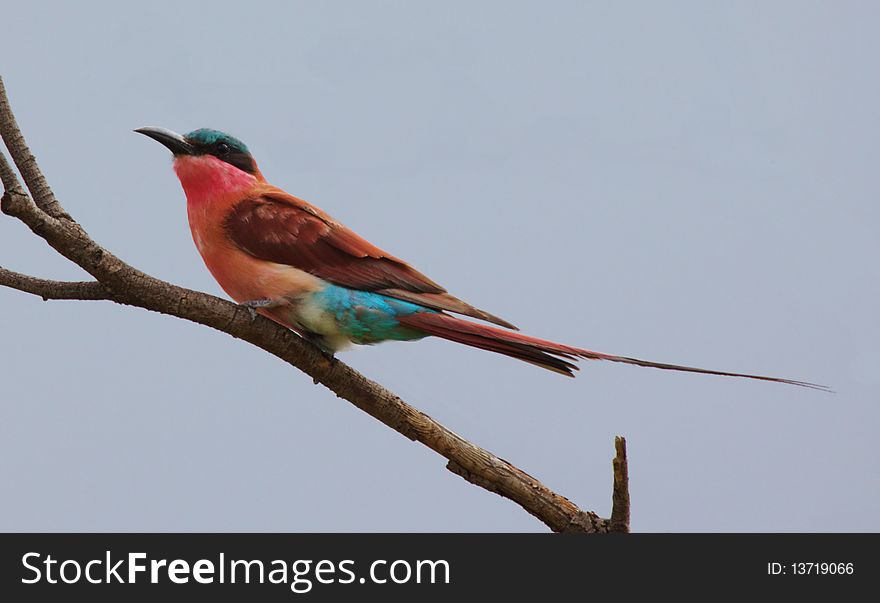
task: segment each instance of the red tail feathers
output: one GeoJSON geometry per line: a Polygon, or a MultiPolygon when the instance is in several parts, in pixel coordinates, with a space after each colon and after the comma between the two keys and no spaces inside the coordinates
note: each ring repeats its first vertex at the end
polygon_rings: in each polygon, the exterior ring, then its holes
{"type": "Polygon", "coordinates": [[[735,377],[739,377],[783,383],[828,391],[827,387],[811,383],[781,378],[713,370],[663,363],[601,353],[544,340],[486,325],[467,321],[441,313],[417,313],[397,319],[404,325],[444,339],[509,356],[573,378],[573,371],[579,368],[573,362],[580,358],[617,362],[661,369],[735,377]]]}

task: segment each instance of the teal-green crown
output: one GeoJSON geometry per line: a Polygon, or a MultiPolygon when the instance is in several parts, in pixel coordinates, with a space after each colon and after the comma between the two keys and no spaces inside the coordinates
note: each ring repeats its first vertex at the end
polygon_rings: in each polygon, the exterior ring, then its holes
{"type": "Polygon", "coordinates": [[[184,137],[193,144],[207,146],[219,143],[224,143],[229,146],[232,151],[238,153],[249,154],[247,146],[240,140],[228,134],[218,130],[206,128],[201,128],[188,133],[184,137]]]}

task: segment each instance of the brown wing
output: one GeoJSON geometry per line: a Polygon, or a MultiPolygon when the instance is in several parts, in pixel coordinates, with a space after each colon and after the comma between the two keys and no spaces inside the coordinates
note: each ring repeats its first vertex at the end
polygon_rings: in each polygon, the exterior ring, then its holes
{"type": "Polygon", "coordinates": [[[239,248],[260,259],[289,265],[339,285],[356,289],[372,291],[440,310],[446,310],[489,321],[510,328],[516,328],[510,323],[472,306],[447,293],[445,289],[403,261],[373,245],[323,212],[304,201],[273,187],[265,189],[263,195],[237,203],[228,216],[225,225],[229,237],[239,248]]]}

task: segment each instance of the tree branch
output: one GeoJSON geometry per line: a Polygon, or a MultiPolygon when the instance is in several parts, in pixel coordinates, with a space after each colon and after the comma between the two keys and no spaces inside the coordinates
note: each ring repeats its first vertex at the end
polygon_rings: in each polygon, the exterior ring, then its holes
{"type": "Polygon", "coordinates": [[[0,285],[42,297],[44,301],[49,300],[111,300],[112,296],[99,282],[93,281],[66,282],[37,278],[8,270],[0,266],[0,285]]]}
{"type": "MultiPolygon", "coordinates": [[[[96,281],[84,282],[60,282],[35,278],[0,268],[0,284],[49,299],[108,300],[174,316],[208,326],[255,345],[302,371],[336,394],[408,438],[421,443],[448,459],[447,468],[472,483],[513,501],[557,532],[606,532],[623,525],[620,521],[604,519],[592,512],[582,510],[566,498],[552,491],[534,478],[506,461],[466,440],[403,401],[392,392],[372,381],[337,359],[330,359],[314,346],[291,331],[262,316],[253,317],[240,306],[208,294],[176,286],[139,271],[96,243],[57,201],[17,125],[0,77],[0,134],[32,197],[25,193],[11,167],[0,152],[0,175],[5,189],[1,211],[20,220],[62,255],[90,273],[96,281]]],[[[626,479],[618,483],[615,460],[615,510],[618,504],[618,489],[626,490],[626,479]]]]}
{"type": "MultiPolygon", "coordinates": [[[[0,77],[0,134],[25,182],[38,207],[48,214],[56,218],[70,218],[57,201],[34,157],[29,148],[12,112],[2,77],[0,77]]],[[[7,181],[3,179],[4,187],[8,190],[7,181]]]]}

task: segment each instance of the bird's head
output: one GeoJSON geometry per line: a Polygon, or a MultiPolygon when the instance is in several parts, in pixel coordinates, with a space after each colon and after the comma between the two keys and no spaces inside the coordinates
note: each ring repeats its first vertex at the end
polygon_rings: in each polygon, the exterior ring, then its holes
{"type": "Polygon", "coordinates": [[[238,139],[221,131],[205,128],[195,130],[184,135],[163,128],[153,127],[145,127],[134,130],[161,143],[171,151],[174,157],[174,168],[189,198],[195,196],[199,197],[224,190],[248,188],[258,181],[265,181],[245,143],[238,139]]]}

